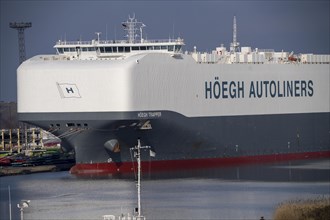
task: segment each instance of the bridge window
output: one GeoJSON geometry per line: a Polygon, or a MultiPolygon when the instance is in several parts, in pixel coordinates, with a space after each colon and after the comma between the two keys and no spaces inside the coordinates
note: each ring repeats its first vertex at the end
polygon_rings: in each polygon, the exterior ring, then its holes
{"type": "Polygon", "coordinates": [[[162,51],[163,50],[167,50],[168,49],[167,46],[161,46],[162,51]]]}
{"type": "Polygon", "coordinates": [[[141,45],[140,50],[146,50],[146,46],[142,46],[141,45]]]}
{"type": "Polygon", "coordinates": [[[175,47],[175,51],[180,51],[181,49],[181,45],[176,45],[175,47]]]}
{"type": "Polygon", "coordinates": [[[69,48],[64,48],[64,50],[63,48],[64,52],[69,52],[69,48]]]}
{"type": "Polygon", "coordinates": [[[154,46],[155,51],[156,50],[160,50],[160,46],[154,46]]]}
{"type": "Polygon", "coordinates": [[[100,51],[100,53],[104,53],[105,51],[104,47],[99,47],[100,51]]]}
{"type": "Polygon", "coordinates": [[[63,48],[57,48],[58,53],[60,54],[64,53],[64,52],[63,48]]]}
{"type": "Polygon", "coordinates": [[[130,47],[125,47],[124,50],[126,52],[130,52],[130,47]]]}
{"type": "Polygon", "coordinates": [[[86,52],[87,50],[88,52],[88,48],[86,47],[82,47],[81,50],[82,51],[86,52]]]}
{"type": "Polygon", "coordinates": [[[88,51],[96,51],[96,48],[94,47],[88,47],[88,51]]]}
{"type": "Polygon", "coordinates": [[[76,50],[76,48],[70,48],[70,52],[75,52],[76,50]]]}
{"type": "Polygon", "coordinates": [[[171,46],[168,46],[168,51],[173,51],[174,50],[174,46],[173,45],[169,45],[171,46]]]}
{"type": "Polygon", "coordinates": [[[132,48],[132,52],[133,51],[139,50],[139,47],[135,46],[133,46],[132,48]]]}
{"type": "Polygon", "coordinates": [[[147,46],[147,50],[153,50],[153,46],[147,46]]]}
{"type": "Polygon", "coordinates": [[[112,47],[105,47],[105,52],[108,53],[112,53],[112,47]]]}

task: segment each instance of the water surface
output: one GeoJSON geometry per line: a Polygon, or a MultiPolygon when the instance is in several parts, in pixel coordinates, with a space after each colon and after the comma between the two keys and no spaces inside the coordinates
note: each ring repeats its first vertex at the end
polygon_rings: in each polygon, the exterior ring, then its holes
{"type": "MultiPolygon", "coordinates": [[[[314,161],[302,161],[235,167],[227,167],[199,170],[190,170],[168,173],[144,173],[142,185],[142,212],[149,219],[260,219],[261,215],[267,219],[271,219],[276,206],[281,202],[294,199],[314,198],[330,195],[330,160],[316,160],[314,161]]],[[[11,188],[12,210],[13,219],[19,219],[19,211],[16,204],[22,199],[31,200],[30,206],[24,210],[24,219],[102,219],[102,215],[107,214],[119,215],[123,213],[132,213],[137,203],[136,187],[133,175],[102,177],[78,178],[71,175],[67,172],[54,172],[15,176],[0,177],[1,184],[0,219],[9,219],[8,184],[11,188]]]]}

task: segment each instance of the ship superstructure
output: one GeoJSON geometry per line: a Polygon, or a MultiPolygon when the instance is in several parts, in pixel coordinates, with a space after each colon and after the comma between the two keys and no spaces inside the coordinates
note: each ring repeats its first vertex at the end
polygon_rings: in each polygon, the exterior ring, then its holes
{"type": "Polygon", "coordinates": [[[249,47],[239,47],[237,40],[236,18],[234,18],[233,32],[234,37],[229,51],[222,45],[209,53],[198,52],[196,46],[192,52],[183,52],[184,42],[182,38],[162,40],[150,40],[142,38],[144,25],[133,17],[121,24],[127,32],[127,40],[100,40],[100,33],[97,33],[97,39],[88,42],[78,41],[74,42],[58,41],[55,46],[57,55],[38,55],[23,63],[18,70],[18,110],[20,119],[50,130],[61,137],[64,145],[75,148],[77,165],[72,169],[72,173],[109,172],[119,172],[132,171],[131,155],[129,150],[139,137],[144,145],[151,146],[153,151],[157,153],[156,157],[141,159],[146,163],[157,169],[219,165],[227,162],[273,160],[325,156],[330,154],[329,139],[330,135],[329,120],[329,67],[330,55],[298,54],[267,49],[253,49],[249,47]]]}
{"type": "Polygon", "coordinates": [[[68,59],[91,60],[124,59],[130,56],[142,53],[166,53],[174,56],[181,53],[181,49],[184,44],[184,40],[179,38],[175,39],[149,40],[143,38],[143,28],[147,26],[136,20],[135,17],[129,17],[129,20],[122,22],[122,26],[127,33],[127,40],[100,40],[100,32],[96,32],[97,36],[97,40],[87,41],[77,41],[73,42],[69,41],[58,41],[54,47],[59,55],[64,55],[68,57],[68,59]],[[140,38],[136,37],[140,36],[140,38]]]}

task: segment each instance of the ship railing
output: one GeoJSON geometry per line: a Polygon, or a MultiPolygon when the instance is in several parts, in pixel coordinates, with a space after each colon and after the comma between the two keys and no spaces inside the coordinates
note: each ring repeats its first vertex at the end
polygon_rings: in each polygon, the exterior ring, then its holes
{"type": "Polygon", "coordinates": [[[273,53],[276,51],[273,49],[255,49],[255,52],[260,52],[269,53],[273,53]]]}
{"type": "Polygon", "coordinates": [[[128,40],[104,40],[96,41],[98,40],[86,41],[60,41],[60,40],[56,42],[56,45],[91,45],[110,44],[131,44],[158,43],[178,43],[183,44],[184,42],[184,40],[180,38],[176,38],[178,39],[168,39],[150,40],[143,39],[141,40],[135,40],[135,41],[130,43],[128,40]]]}
{"type": "Polygon", "coordinates": [[[93,45],[93,41],[58,41],[57,40],[56,45],[93,45]]]}
{"type": "MultiPolygon", "coordinates": [[[[148,40],[144,39],[140,40],[136,40],[133,42],[132,42],[133,44],[150,43],[182,43],[184,42],[183,39],[179,38],[177,39],[166,39],[148,40]]],[[[96,43],[103,44],[127,44],[131,43],[127,40],[100,40],[98,43],[96,40],[96,43]]]]}

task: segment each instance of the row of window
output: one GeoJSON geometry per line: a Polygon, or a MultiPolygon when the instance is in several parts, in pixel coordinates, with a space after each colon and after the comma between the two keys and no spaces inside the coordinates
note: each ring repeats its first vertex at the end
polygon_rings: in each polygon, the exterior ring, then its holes
{"type": "MultiPolygon", "coordinates": [[[[69,52],[76,52],[78,48],[58,48],[57,47],[58,53],[62,54],[60,53],[69,52]]],[[[84,52],[91,51],[89,52],[93,51],[96,51],[96,48],[94,47],[82,47],[78,49],[82,50],[80,51],[86,51],[84,52]]]]}
{"type": "MultiPolygon", "coordinates": [[[[68,127],[88,127],[88,124],[86,123],[82,124],[80,123],[74,124],[76,123],[65,123],[67,124],[64,126],[68,127]]],[[[56,127],[58,128],[62,126],[59,124],[50,124],[50,126],[51,128],[56,127]]]]}
{"type": "Polygon", "coordinates": [[[96,47],[91,47],[63,48],[57,48],[58,53],[62,54],[65,52],[75,52],[79,50],[82,51],[86,51],[84,52],[90,51],[88,52],[99,50],[100,53],[127,53],[133,51],[155,50],[177,51],[180,51],[181,49],[181,45],[171,45],[167,46],[142,46],[122,47],[96,47]]]}

